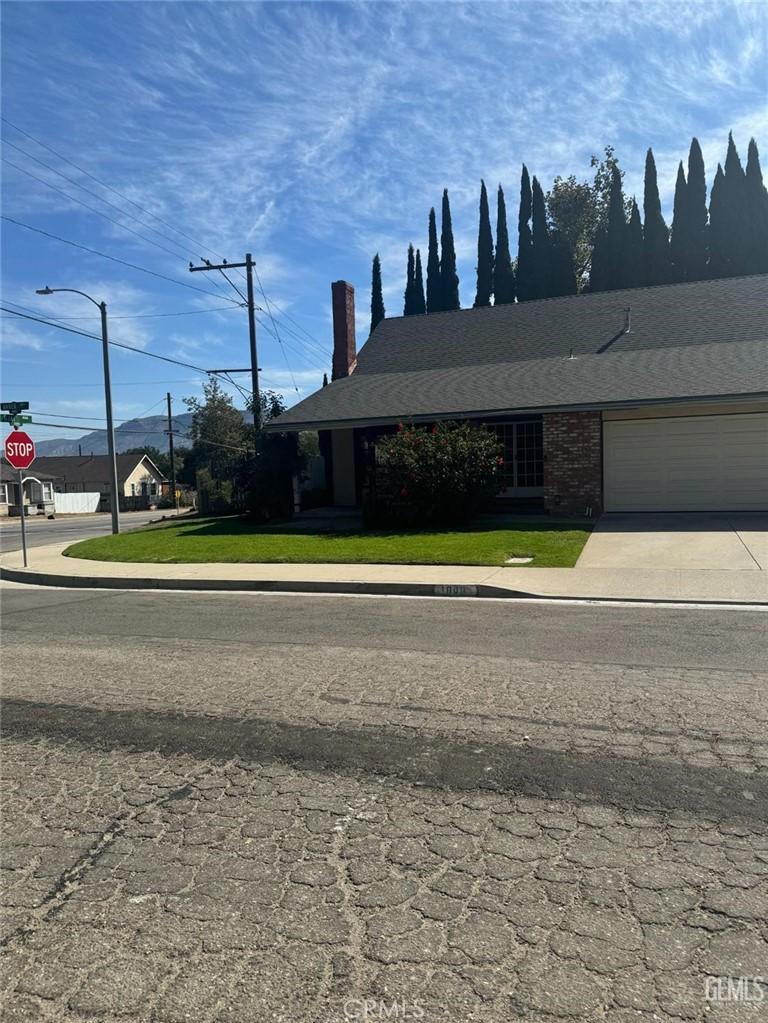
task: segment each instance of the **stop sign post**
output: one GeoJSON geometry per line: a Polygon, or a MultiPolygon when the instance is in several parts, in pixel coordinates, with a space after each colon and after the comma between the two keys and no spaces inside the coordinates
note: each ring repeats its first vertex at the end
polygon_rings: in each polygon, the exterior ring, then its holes
{"type": "Polygon", "coordinates": [[[12,433],[5,438],[4,449],[5,458],[12,467],[18,470],[18,478],[21,530],[23,558],[24,568],[28,565],[27,552],[25,514],[23,488],[23,471],[31,466],[35,458],[35,447],[34,442],[27,433],[16,428],[12,433]]]}

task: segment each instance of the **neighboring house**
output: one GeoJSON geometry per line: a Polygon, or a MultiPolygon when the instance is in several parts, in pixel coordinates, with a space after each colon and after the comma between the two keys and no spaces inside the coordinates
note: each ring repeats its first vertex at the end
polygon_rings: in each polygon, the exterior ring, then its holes
{"type": "Polygon", "coordinates": [[[336,505],[358,505],[379,436],[400,423],[432,423],[438,420],[470,420],[494,429],[505,445],[504,497],[538,502],[546,512],[576,514],[622,511],[748,510],[768,508],[768,274],[748,277],[599,293],[491,307],[384,319],[356,355],[353,287],[341,280],[332,285],[334,323],[333,382],[294,406],[266,428],[281,431],[318,429],[330,464],[329,482],[336,505]]]}
{"type": "MultiPolygon", "coordinates": [[[[36,459],[33,468],[49,475],[54,480],[54,490],[59,493],[97,493],[101,494],[99,510],[104,511],[109,510],[110,476],[109,456],[105,455],[85,456],[41,456],[36,459]]],[[[146,454],[118,454],[116,460],[121,509],[128,510],[146,508],[160,499],[167,480],[146,454]]]]}
{"type": "MultiPolygon", "coordinates": [[[[32,467],[22,472],[23,480],[24,504],[28,514],[52,514],[54,510],[54,482],[52,477],[40,471],[36,462],[32,467]]],[[[20,514],[18,471],[3,461],[0,465],[0,517],[20,514]]]]}

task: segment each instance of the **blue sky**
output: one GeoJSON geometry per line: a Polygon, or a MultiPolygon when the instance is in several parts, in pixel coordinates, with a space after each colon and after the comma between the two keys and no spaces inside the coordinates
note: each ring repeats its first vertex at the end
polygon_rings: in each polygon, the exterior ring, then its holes
{"type": "MultiPolygon", "coordinates": [[[[427,213],[449,187],[464,305],[473,303],[479,180],[505,187],[511,228],[516,218],[521,162],[548,187],[557,173],[589,177],[589,155],[612,143],[626,171],[626,190],[641,194],[644,151],[654,147],[665,209],[670,209],[676,168],[694,133],[701,139],[710,184],[731,128],[743,157],[751,135],[768,148],[768,9],[764,3],[429,3],[9,2],[2,4],[3,116],[185,234],[174,232],[3,123],[3,138],[30,153],[4,146],[4,158],[150,238],[143,240],[3,162],[3,212],[14,219],[212,292],[209,297],[3,222],[3,299],[96,330],[95,310],[74,295],[35,296],[40,285],[78,288],[108,302],[114,339],[207,368],[247,366],[247,322],[243,309],[220,309],[235,293],[185,269],[190,258],[237,259],[252,250],[268,298],[292,318],[277,320],[284,348],[259,327],[262,386],[280,390],[290,402],[318,387],[330,359],[330,281],[343,277],[356,285],[359,344],[367,336],[371,256],[381,253],[387,311],[401,314],[407,244],[426,247],[427,213]],[[34,156],[128,212],[124,215],[33,161],[34,156]]],[[[99,426],[104,412],[98,344],[85,338],[3,316],[3,400],[29,399],[35,410],[83,425],[70,436],[99,426]]],[[[172,391],[177,411],[184,395],[199,394],[202,374],[128,352],[112,351],[115,409],[120,420],[142,414],[172,391]]],[[[36,438],[67,435],[62,431],[35,427],[36,438]]]]}

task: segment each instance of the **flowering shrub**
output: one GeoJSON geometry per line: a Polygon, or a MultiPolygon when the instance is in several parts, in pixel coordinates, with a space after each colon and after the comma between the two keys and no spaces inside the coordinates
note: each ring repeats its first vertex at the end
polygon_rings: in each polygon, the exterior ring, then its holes
{"type": "Polygon", "coordinates": [[[496,438],[486,429],[466,423],[441,423],[429,428],[399,426],[398,432],[379,441],[377,447],[377,463],[367,518],[370,524],[420,526],[463,524],[497,493],[502,464],[501,447],[496,438]]]}

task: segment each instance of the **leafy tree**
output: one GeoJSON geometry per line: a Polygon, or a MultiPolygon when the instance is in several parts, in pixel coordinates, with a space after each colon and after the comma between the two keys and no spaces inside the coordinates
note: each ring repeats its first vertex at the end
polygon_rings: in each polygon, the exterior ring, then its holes
{"type": "Polygon", "coordinates": [[[493,288],[494,254],[487,194],[485,183],[481,179],[481,187],[479,211],[478,248],[477,277],[477,289],[474,303],[475,307],[490,305],[493,288]]]}
{"type": "Polygon", "coordinates": [[[764,185],[757,146],[753,137],[749,142],[745,181],[746,200],[750,219],[749,252],[749,273],[768,273],[768,191],[764,185]]]}
{"type": "Polygon", "coordinates": [[[691,142],[688,159],[687,196],[687,239],[685,259],[688,280],[700,280],[705,278],[707,274],[708,244],[708,219],[706,186],[704,161],[698,140],[694,137],[691,142]]]}
{"type": "Polygon", "coordinates": [[[440,261],[438,251],[435,208],[431,207],[429,215],[428,245],[427,280],[426,308],[428,313],[438,312],[444,310],[440,272],[440,261]]]}
{"type": "Polygon", "coordinates": [[[532,238],[531,277],[530,298],[542,299],[549,296],[551,292],[550,268],[550,242],[547,221],[544,195],[537,177],[534,175],[532,182],[532,238]]]}
{"type": "MultiPolygon", "coordinates": [[[[623,176],[613,147],[605,146],[603,157],[591,156],[590,165],[594,170],[594,180],[579,182],[573,174],[566,178],[556,176],[552,189],[547,195],[547,205],[551,236],[557,236],[566,243],[571,252],[578,290],[583,290],[589,286],[591,290],[596,290],[592,277],[596,280],[601,276],[599,266],[597,275],[591,275],[591,264],[592,254],[599,228],[607,224],[611,185],[614,167],[623,176]]],[[[628,218],[631,212],[631,202],[625,199],[625,212],[628,218]]]]}
{"type": "Polygon", "coordinates": [[[415,301],[415,261],[413,245],[409,243],[407,261],[407,275],[406,286],[404,296],[404,306],[403,315],[407,316],[412,314],[416,311],[414,307],[415,301]]]}
{"type": "Polygon", "coordinates": [[[494,300],[496,305],[512,303],[515,299],[515,278],[510,253],[505,200],[502,186],[499,184],[497,196],[497,216],[496,249],[493,280],[494,300]]]}
{"type": "Polygon", "coordinates": [[[521,185],[518,224],[518,252],[516,273],[517,295],[519,301],[526,301],[534,297],[533,264],[533,242],[531,229],[529,225],[532,215],[532,195],[529,175],[527,167],[523,165],[521,175],[521,185]]]}
{"type": "MultiPolygon", "coordinates": [[[[169,452],[164,452],[154,446],[128,448],[127,454],[147,455],[164,476],[169,480],[171,476],[171,462],[169,452]]],[[[189,449],[182,447],[174,447],[174,465],[176,469],[176,474],[177,480],[183,468],[185,458],[189,449]]]]}
{"type": "Polygon", "coordinates": [[[378,253],[373,257],[372,270],[371,311],[371,320],[370,333],[372,334],[376,327],[385,317],[385,309],[383,299],[380,259],[378,253]]]}
{"type": "Polygon", "coordinates": [[[669,283],[671,279],[671,266],[669,250],[669,231],[662,215],[658,188],[656,167],[652,151],[649,147],[646,155],[644,193],[644,244],[645,284],[652,285],[669,283]]]}
{"type": "Polygon", "coordinates": [[[590,260],[589,281],[587,287],[588,292],[600,292],[608,289],[609,269],[607,238],[607,224],[599,224],[595,233],[590,260]]]}
{"type": "Polygon", "coordinates": [[[444,189],[442,201],[441,246],[440,271],[441,282],[442,302],[444,310],[456,310],[460,308],[459,295],[459,280],[456,269],[456,257],[449,200],[447,189],[444,189]]]}
{"type": "Polygon", "coordinates": [[[414,280],[414,314],[422,314],[426,313],[426,306],[424,290],[424,284],[420,251],[418,248],[416,251],[414,280]]]}
{"type": "Polygon", "coordinates": [[[682,160],[678,167],[674,197],[673,218],[670,241],[670,253],[673,277],[677,281],[685,281],[688,277],[688,254],[690,242],[689,219],[689,206],[686,180],[682,160]]]}

